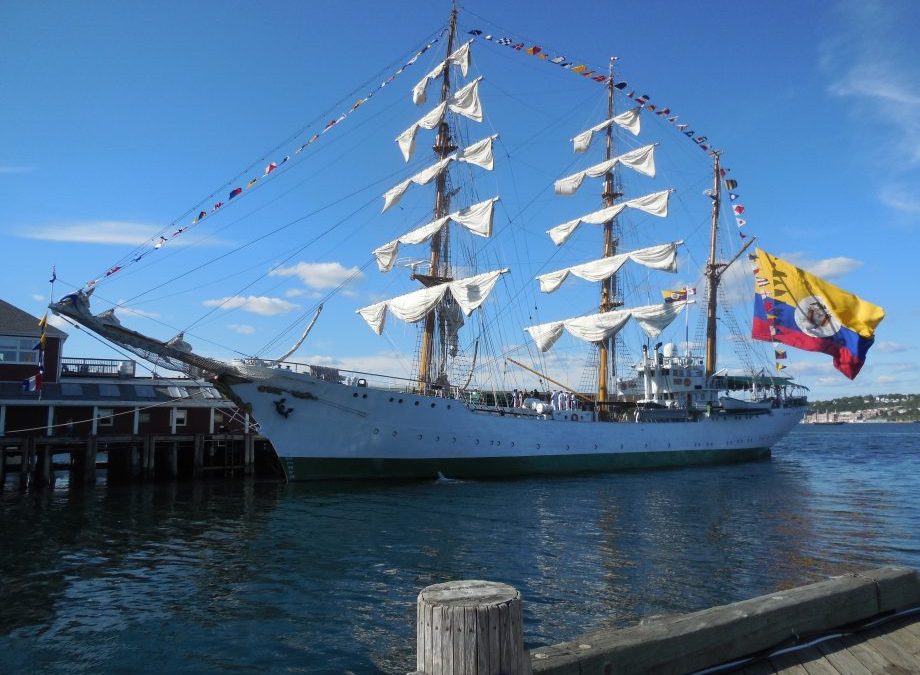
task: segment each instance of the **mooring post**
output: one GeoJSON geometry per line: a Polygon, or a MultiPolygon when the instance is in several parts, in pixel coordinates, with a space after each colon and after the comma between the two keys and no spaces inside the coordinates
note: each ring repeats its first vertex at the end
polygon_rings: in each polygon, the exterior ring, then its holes
{"type": "Polygon", "coordinates": [[[426,675],[453,675],[462,673],[524,675],[531,674],[530,658],[523,646],[521,594],[514,588],[505,584],[487,581],[467,580],[433,585],[422,590],[417,599],[417,652],[416,673],[426,675]]]}

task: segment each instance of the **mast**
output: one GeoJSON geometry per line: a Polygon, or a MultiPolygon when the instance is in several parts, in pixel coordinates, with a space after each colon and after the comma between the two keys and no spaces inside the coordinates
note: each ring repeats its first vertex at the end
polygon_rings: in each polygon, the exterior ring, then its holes
{"type": "MultiPolygon", "coordinates": [[[[611,370],[615,373],[615,351],[613,347],[615,338],[609,338],[599,342],[598,382],[597,402],[602,403],[608,401],[608,381],[611,370]]],[[[607,312],[613,308],[616,289],[615,275],[600,282],[601,287],[600,312],[607,312]]],[[[604,223],[603,257],[615,256],[617,243],[613,235],[613,219],[604,223]]],[[[602,196],[606,207],[612,206],[619,195],[615,193],[613,170],[606,172],[602,196]]],[[[607,107],[608,119],[614,116],[614,99],[613,58],[611,58],[608,73],[608,103],[607,107]]],[[[606,131],[605,160],[610,160],[613,156],[614,147],[613,140],[613,124],[607,126],[606,131]]]]}
{"type": "Polygon", "coordinates": [[[712,196],[711,237],[710,254],[706,269],[708,284],[706,337],[706,351],[705,374],[707,378],[711,377],[715,371],[716,365],[717,306],[717,298],[719,282],[725,265],[716,262],[716,241],[720,209],[721,185],[720,152],[713,149],[714,165],[712,196]]]}
{"type": "MultiPolygon", "coordinates": [[[[430,372],[434,349],[437,309],[435,308],[426,316],[419,356],[418,386],[422,391],[430,381],[430,372]]],[[[449,223],[445,223],[441,231],[435,234],[431,241],[429,272],[428,278],[419,278],[419,275],[413,275],[424,284],[429,285],[449,280],[448,260],[441,258],[442,241],[446,244],[449,231],[449,223]]],[[[449,196],[447,192],[447,171],[445,170],[436,178],[435,218],[441,218],[449,213],[449,196]]],[[[435,144],[433,148],[439,160],[443,159],[456,149],[452,142],[446,115],[440,124],[435,144]]],[[[455,3],[451,12],[445,59],[453,53],[456,30],[457,9],[455,3]]],[[[450,93],[450,64],[446,63],[443,71],[440,102],[446,102],[450,93]]]]}

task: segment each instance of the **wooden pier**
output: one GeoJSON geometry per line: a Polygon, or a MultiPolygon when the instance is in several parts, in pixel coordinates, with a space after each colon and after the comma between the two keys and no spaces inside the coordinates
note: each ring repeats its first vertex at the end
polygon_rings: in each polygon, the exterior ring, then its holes
{"type": "Polygon", "coordinates": [[[53,486],[56,474],[65,471],[69,472],[71,484],[95,485],[98,469],[106,469],[108,483],[181,478],[199,478],[209,476],[238,477],[254,475],[257,455],[266,459],[275,455],[267,439],[256,434],[233,433],[199,434],[186,435],[158,434],[111,436],[91,436],[79,438],[56,436],[0,436],[0,490],[6,486],[8,474],[18,474],[19,488],[53,486]]]}
{"type": "Polygon", "coordinates": [[[528,657],[520,638],[520,593],[501,584],[501,595],[488,582],[464,581],[430,587],[422,591],[418,599],[417,674],[434,675],[512,673],[543,673],[549,675],[625,675],[642,673],[714,675],[718,673],[820,675],[920,674],[920,579],[914,569],[891,566],[839,577],[685,615],[652,617],[631,628],[593,631],[563,643],[532,649],[528,657]],[[498,622],[490,622],[491,604],[517,597],[515,610],[498,622]]]}

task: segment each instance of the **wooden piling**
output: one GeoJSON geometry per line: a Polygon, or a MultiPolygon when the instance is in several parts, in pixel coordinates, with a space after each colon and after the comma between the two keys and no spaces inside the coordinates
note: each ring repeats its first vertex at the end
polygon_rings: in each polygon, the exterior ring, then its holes
{"type": "Polygon", "coordinates": [[[512,675],[531,673],[529,656],[523,647],[521,594],[509,585],[494,582],[473,580],[451,582],[427,587],[419,594],[417,604],[417,655],[416,672],[425,675],[451,675],[455,673],[475,673],[482,675],[504,673],[512,675]]]}
{"type": "Polygon", "coordinates": [[[24,490],[28,487],[31,475],[32,457],[35,447],[35,441],[34,437],[29,436],[24,438],[21,446],[21,457],[19,483],[20,489],[24,490]]]}
{"type": "Polygon", "coordinates": [[[82,481],[87,485],[95,485],[96,479],[96,464],[98,449],[98,441],[97,437],[93,435],[88,437],[85,451],[82,481]]]}
{"type": "MultiPolygon", "coordinates": [[[[204,434],[195,434],[194,441],[193,470],[193,476],[198,477],[202,472],[204,453],[204,434]]],[[[213,408],[212,410],[212,425],[213,423],[213,408]]]]}
{"type": "Polygon", "coordinates": [[[169,478],[176,478],[178,475],[178,442],[172,441],[169,446],[168,453],[168,460],[167,467],[169,478]]]}

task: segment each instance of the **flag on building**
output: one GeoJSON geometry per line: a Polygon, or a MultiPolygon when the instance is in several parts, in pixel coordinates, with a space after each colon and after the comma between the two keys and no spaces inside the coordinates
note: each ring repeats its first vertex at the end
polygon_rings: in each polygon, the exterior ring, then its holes
{"type": "Polygon", "coordinates": [[[791,264],[757,248],[758,265],[761,274],[757,280],[752,336],[756,339],[777,342],[804,350],[827,353],[832,356],[834,366],[850,379],[855,378],[864,364],[867,352],[874,342],[874,330],[886,315],[883,309],[791,264]]]}

